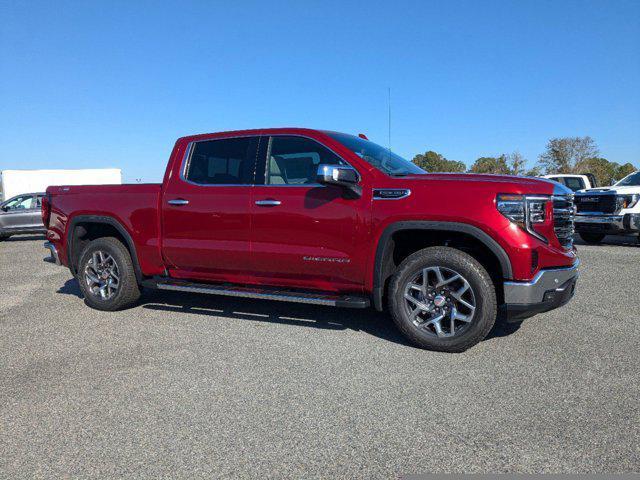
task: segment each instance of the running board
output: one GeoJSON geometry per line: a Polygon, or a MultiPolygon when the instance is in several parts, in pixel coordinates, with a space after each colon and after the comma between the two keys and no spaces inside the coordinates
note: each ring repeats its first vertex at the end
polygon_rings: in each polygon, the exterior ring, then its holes
{"type": "Polygon", "coordinates": [[[329,293],[324,293],[293,291],[256,287],[248,287],[233,285],[220,285],[204,284],[175,280],[157,280],[150,282],[144,282],[143,286],[165,290],[207,294],[236,297],[300,303],[348,308],[367,308],[370,304],[369,299],[363,296],[351,295],[340,295],[329,293]]]}

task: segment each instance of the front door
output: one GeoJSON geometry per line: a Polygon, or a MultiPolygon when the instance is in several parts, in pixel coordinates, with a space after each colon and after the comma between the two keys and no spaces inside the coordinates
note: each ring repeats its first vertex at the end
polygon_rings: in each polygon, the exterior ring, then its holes
{"type": "Polygon", "coordinates": [[[38,207],[35,196],[32,193],[15,197],[4,203],[0,212],[0,230],[4,230],[8,232],[25,232],[39,230],[45,230],[42,224],[41,213],[38,207]]]}
{"type": "Polygon", "coordinates": [[[163,237],[162,252],[170,267],[170,275],[177,278],[201,279],[242,283],[246,281],[251,272],[250,255],[250,216],[251,186],[254,180],[255,162],[259,136],[215,139],[193,142],[189,147],[181,168],[179,178],[170,178],[162,199],[163,237]]]}
{"type": "Polygon", "coordinates": [[[321,164],[344,164],[343,160],[329,149],[312,139],[299,136],[273,136],[268,139],[266,154],[259,159],[257,184],[252,190],[251,204],[252,214],[252,246],[253,268],[259,282],[290,287],[311,288],[330,291],[361,291],[364,280],[364,269],[370,213],[370,201],[366,192],[362,198],[347,198],[340,187],[321,185],[316,182],[317,167],[321,164]]]}

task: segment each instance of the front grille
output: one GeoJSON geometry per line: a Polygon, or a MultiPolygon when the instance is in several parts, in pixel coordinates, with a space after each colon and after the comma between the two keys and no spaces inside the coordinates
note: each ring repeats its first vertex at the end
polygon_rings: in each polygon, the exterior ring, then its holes
{"type": "Polygon", "coordinates": [[[553,196],[553,210],[554,228],[555,234],[559,242],[564,248],[568,249],[572,248],[574,231],[574,218],[575,210],[572,195],[568,195],[564,196],[553,196]]]}
{"type": "Polygon", "coordinates": [[[614,213],[617,207],[616,202],[616,194],[610,194],[598,195],[585,193],[587,194],[580,194],[575,196],[575,202],[578,213],[587,212],[614,213]]]}

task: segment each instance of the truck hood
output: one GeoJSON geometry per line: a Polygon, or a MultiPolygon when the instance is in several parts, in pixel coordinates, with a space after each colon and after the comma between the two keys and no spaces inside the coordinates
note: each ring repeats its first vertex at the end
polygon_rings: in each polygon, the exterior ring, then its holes
{"type": "Polygon", "coordinates": [[[396,178],[401,179],[405,179],[418,182],[422,181],[435,181],[468,182],[475,184],[481,184],[488,185],[495,184],[495,189],[503,191],[506,193],[510,191],[521,191],[525,193],[549,194],[553,193],[560,194],[569,194],[573,192],[566,187],[553,181],[545,179],[529,177],[505,175],[481,174],[445,173],[427,173],[429,174],[411,175],[396,178]]]}
{"type": "Polygon", "coordinates": [[[618,194],[640,194],[640,186],[611,186],[609,187],[602,187],[587,189],[580,190],[575,193],[577,194],[602,193],[610,192],[618,194]]]}

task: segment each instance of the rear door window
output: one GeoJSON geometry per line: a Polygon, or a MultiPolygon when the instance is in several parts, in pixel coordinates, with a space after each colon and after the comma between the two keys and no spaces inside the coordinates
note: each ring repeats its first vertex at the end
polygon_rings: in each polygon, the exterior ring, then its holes
{"type": "Polygon", "coordinates": [[[238,138],[220,139],[198,142],[194,143],[184,174],[185,179],[190,182],[202,185],[248,185],[253,183],[257,150],[258,137],[242,137],[238,138]]]}

